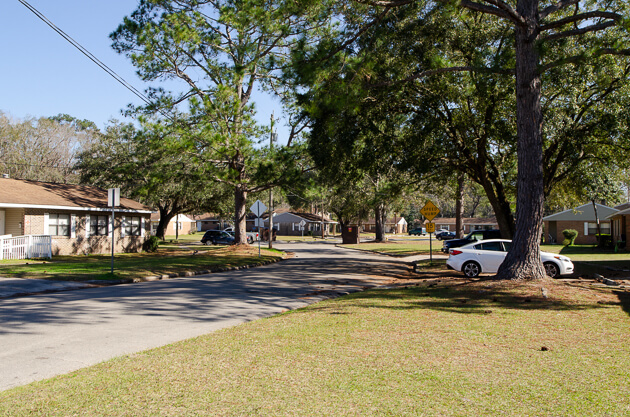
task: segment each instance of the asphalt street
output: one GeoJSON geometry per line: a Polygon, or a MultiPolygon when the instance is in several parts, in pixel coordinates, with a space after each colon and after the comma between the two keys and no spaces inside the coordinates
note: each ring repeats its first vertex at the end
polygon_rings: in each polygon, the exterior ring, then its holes
{"type": "Polygon", "coordinates": [[[301,307],[334,296],[390,283],[394,278],[404,276],[410,268],[403,260],[339,248],[328,243],[275,244],[277,248],[293,252],[296,256],[285,261],[257,268],[161,281],[149,282],[0,299],[0,391],[72,371],[110,359],[209,333],[219,329],[301,307]]]}

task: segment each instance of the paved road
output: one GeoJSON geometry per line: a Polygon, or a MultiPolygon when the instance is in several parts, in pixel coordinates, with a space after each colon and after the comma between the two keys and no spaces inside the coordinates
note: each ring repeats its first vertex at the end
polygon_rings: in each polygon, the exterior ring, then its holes
{"type": "Polygon", "coordinates": [[[386,257],[338,248],[327,243],[303,244],[276,244],[275,247],[294,252],[295,258],[259,268],[154,282],[0,299],[0,391],[65,373],[115,357],[175,342],[255,319],[272,315],[285,310],[298,308],[334,295],[388,283],[394,277],[404,275],[408,269],[404,262],[386,257]]]}

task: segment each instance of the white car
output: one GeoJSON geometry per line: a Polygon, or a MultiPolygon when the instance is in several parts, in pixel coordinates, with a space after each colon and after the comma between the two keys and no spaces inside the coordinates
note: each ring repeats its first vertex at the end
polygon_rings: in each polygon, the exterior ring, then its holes
{"type": "MultiPolygon", "coordinates": [[[[468,277],[472,278],[477,276],[482,273],[495,274],[503,261],[511,244],[511,240],[495,239],[489,239],[468,244],[461,247],[453,248],[449,250],[449,257],[446,263],[449,268],[462,272],[468,277]]],[[[541,252],[541,259],[545,268],[547,275],[553,278],[563,275],[568,275],[572,274],[574,270],[574,266],[572,262],[568,257],[556,254],[545,252],[541,252]]]]}

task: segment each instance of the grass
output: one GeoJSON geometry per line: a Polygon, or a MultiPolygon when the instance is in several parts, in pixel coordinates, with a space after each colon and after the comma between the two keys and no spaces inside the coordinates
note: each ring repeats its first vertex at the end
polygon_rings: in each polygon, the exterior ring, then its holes
{"type": "Polygon", "coordinates": [[[563,282],[509,283],[436,280],[410,283],[408,287],[358,293],[149,351],[126,356],[65,375],[0,393],[0,416],[58,416],[81,415],[135,416],[186,416],[209,415],[234,416],[390,416],[413,415],[444,416],[554,416],[565,415],[617,416],[630,414],[630,327],[630,293],[599,289],[563,282]],[[549,299],[541,298],[541,284],[548,290],[549,299]]]}
{"type": "Polygon", "coordinates": [[[171,274],[189,271],[211,270],[222,267],[236,267],[276,259],[283,256],[281,252],[263,250],[259,259],[258,254],[258,249],[251,247],[247,248],[214,246],[197,246],[193,248],[182,245],[170,243],[159,246],[157,253],[140,253],[116,254],[114,262],[114,274],[110,273],[111,255],[65,256],[54,256],[52,260],[40,261],[27,260],[21,261],[0,261],[0,276],[10,278],[20,278],[43,279],[70,281],[80,281],[132,279],[136,280],[155,275],[171,274]]]}
{"type": "Polygon", "coordinates": [[[369,251],[378,253],[382,253],[393,256],[401,256],[428,255],[430,252],[430,245],[432,245],[433,254],[441,254],[442,242],[435,240],[431,243],[427,240],[421,240],[423,241],[409,242],[397,242],[367,243],[363,243],[356,245],[342,245],[344,247],[369,251]]]}

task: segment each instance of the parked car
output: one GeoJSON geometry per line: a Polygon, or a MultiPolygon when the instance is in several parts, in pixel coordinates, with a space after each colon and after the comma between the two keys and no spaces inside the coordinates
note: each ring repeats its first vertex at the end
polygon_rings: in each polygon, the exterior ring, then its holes
{"type": "Polygon", "coordinates": [[[435,235],[436,239],[441,240],[445,240],[454,239],[455,237],[455,233],[450,231],[448,231],[442,230],[444,231],[437,232],[435,235]]]}
{"type": "MultiPolygon", "coordinates": [[[[499,267],[505,258],[511,244],[511,240],[495,239],[490,239],[476,242],[459,247],[450,249],[449,253],[449,257],[446,263],[449,268],[462,272],[468,277],[472,278],[477,276],[482,273],[492,274],[496,273],[499,267]]],[[[564,275],[568,275],[572,274],[574,270],[574,266],[570,258],[557,254],[545,252],[541,252],[541,259],[547,275],[554,278],[564,275]]]]}
{"type": "Polygon", "coordinates": [[[442,252],[448,254],[450,249],[453,248],[459,247],[482,240],[495,239],[501,239],[501,234],[499,230],[493,229],[495,230],[478,230],[470,232],[467,236],[461,239],[455,239],[445,240],[442,248],[442,252]]]}
{"type": "Polygon", "coordinates": [[[212,244],[214,245],[218,244],[231,245],[235,243],[235,238],[227,232],[219,230],[207,230],[201,240],[202,244],[208,245],[212,244]]]}
{"type": "MultiPolygon", "coordinates": [[[[248,244],[252,244],[254,240],[251,233],[247,233],[247,242],[248,244]]],[[[231,234],[229,235],[235,238],[235,232],[233,231],[226,231],[226,233],[231,234]]]]}
{"type": "Polygon", "coordinates": [[[423,227],[418,227],[420,228],[416,228],[409,230],[408,234],[411,235],[418,235],[416,236],[423,235],[423,237],[427,233],[425,228],[423,227]]]}
{"type": "MultiPolygon", "coordinates": [[[[251,244],[255,241],[261,240],[259,238],[259,234],[256,232],[246,232],[247,237],[247,241],[250,245],[251,244]]],[[[234,227],[230,226],[222,230],[229,233],[233,236],[234,236],[234,227]]]]}

